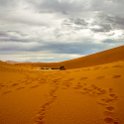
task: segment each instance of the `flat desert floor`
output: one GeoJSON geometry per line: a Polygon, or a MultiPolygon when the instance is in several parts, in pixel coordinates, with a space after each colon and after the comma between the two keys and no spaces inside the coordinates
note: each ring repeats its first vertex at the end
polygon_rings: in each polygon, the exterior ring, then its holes
{"type": "Polygon", "coordinates": [[[1,63],[0,66],[0,124],[124,124],[124,60],[115,62],[99,65],[89,67],[74,69],[59,71],[60,70],[52,71],[45,71],[19,67],[1,63]]]}

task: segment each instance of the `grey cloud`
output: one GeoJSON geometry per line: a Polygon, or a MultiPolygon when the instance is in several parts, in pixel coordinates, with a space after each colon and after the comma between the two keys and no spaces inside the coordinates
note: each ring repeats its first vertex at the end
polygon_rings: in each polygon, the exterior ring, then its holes
{"type": "Polygon", "coordinates": [[[27,43],[25,42],[15,42],[11,41],[7,43],[5,42],[1,42],[0,45],[1,43],[0,47],[0,51],[3,53],[8,53],[8,52],[12,53],[17,52],[21,52],[26,51],[24,52],[28,51],[26,52],[31,51],[29,52],[36,51],[41,51],[37,48],[40,48],[38,47],[42,45],[34,42],[27,43]]]}
{"type": "Polygon", "coordinates": [[[85,5],[80,1],[79,0],[75,1],[67,0],[69,1],[63,0],[51,0],[53,1],[49,0],[34,1],[31,0],[31,3],[32,1],[34,7],[41,12],[45,11],[48,12],[53,12],[65,14],[65,15],[70,13],[74,13],[78,11],[78,12],[82,10],[82,8],[85,8],[85,5]]]}
{"type": "Polygon", "coordinates": [[[62,24],[64,26],[66,26],[76,30],[82,29],[86,29],[88,25],[88,24],[85,20],[85,19],[77,17],[78,18],[69,18],[64,20],[62,24]]]}
{"type": "Polygon", "coordinates": [[[6,32],[0,31],[0,37],[8,37],[8,34],[6,32]]]}
{"type": "Polygon", "coordinates": [[[43,48],[44,50],[48,49],[47,50],[52,52],[53,53],[59,53],[63,54],[61,53],[72,54],[79,54],[81,55],[88,54],[99,51],[100,50],[104,50],[107,46],[103,44],[100,44],[94,43],[90,41],[86,41],[84,42],[79,42],[75,44],[73,43],[49,43],[44,45],[43,48]]]}
{"type": "Polygon", "coordinates": [[[0,31],[0,43],[1,41],[8,42],[31,42],[30,39],[25,38],[26,36],[27,35],[20,32],[14,31],[5,31],[7,32],[0,31]],[[13,35],[10,33],[15,33],[13,35]]]}
{"type": "MultiPolygon", "coordinates": [[[[115,34],[114,30],[121,30],[121,33],[124,34],[124,0],[101,0],[103,1],[97,0],[17,0],[0,0],[0,54],[9,53],[24,52],[47,52],[55,54],[57,53],[61,55],[64,54],[80,54],[80,55],[93,53],[94,52],[99,51],[116,46],[124,44],[124,39],[122,36],[117,38],[115,41],[113,37],[117,34],[115,34]],[[100,39],[99,43],[96,42],[100,39]]],[[[33,60],[32,56],[29,60],[33,60]]]]}
{"type": "Polygon", "coordinates": [[[124,26],[124,18],[123,17],[115,16],[104,15],[104,16],[100,18],[104,20],[102,21],[106,21],[105,22],[110,24],[114,27],[112,28],[117,28],[121,29],[122,28],[123,30],[124,26]]]}
{"type": "Polygon", "coordinates": [[[18,51],[27,51],[34,52],[47,51],[51,53],[67,54],[78,54],[82,55],[84,54],[88,54],[99,51],[99,50],[103,50],[107,47],[107,43],[106,45],[104,44],[100,44],[94,43],[90,41],[87,41],[83,42],[79,42],[75,44],[73,43],[58,43],[60,42],[56,43],[50,42],[45,43],[47,42],[42,43],[42,46],[40,43],[34,44],[32,47],[32,44],[25,44],[25,47],[22,43],[22,45],[20,44],[16,44],[18,43],[12,44],[10,42],[9,47],[5,45],[0,48],[0,51],[8,52],[9,51],[13,52],[18,51]]]}
{"type": "Polygon", "coordinates": [[[96,32],[108,32],[112,30],[112,28],[110,24],[100,24],[97,26],[100,26],[100,28],[94,28],[96,27],[90,29],[93,31],[96,32]]]}
{"type": "Polygon", "coordinates": [[[114,30],[119,30],[117,29],[122,30],[124,30],[124,18],[123,17],[113,16],[115,15],[110,15],[102,13],[97,13],[95,17],[96,17],[95,21],[90,25],[93,26],[99,26],[100,28],[93,27],[91,28],[90,29],[95,32],[108,32],[114,30]]]}
{"type": "Polygon", "coordinates": [[[0,7],[11,7],[9,6],[13,7],[14,4],[15,6],[16,0],[10,0],[12,1],[8,0],[0,0],[0,7]]]}
{"type": "Polygon", "coordinates": [[[103,43],[116,45],[123,45],[124,44],[124,40],[117,40],[107,39],[103,41],[103,43]]]}

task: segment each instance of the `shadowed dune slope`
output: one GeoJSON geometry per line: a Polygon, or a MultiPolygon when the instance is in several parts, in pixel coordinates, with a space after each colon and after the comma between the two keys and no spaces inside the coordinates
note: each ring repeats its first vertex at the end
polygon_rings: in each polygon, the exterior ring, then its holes
{"type": "Polygon", "coordinates": [[[51,63],[26,63],[28,64],[24,63],[20,63],[23,65],[37,66],[44,67],[56,67],[65,66],[66,69],[71,69],[75,68],[86,67],[91,66],[104,64],[113,62],[117,61],[124,60],[124,54],[123,56],[124,50],[124,46],[122,46],[108,50],[104,51],[94,54],[79,58],[71,60],[61,62],[51,63]]]}
{"type": "Polygon", "coordinates": [[[61,64],[66,66],[68,68],[77,68],[91,66],[98,65],[102,64],[109,63],[117,61],[124,60],[124,54],[123,56],[124,50],[124,46],[123,46],[116,48],[102,52],[91,55],[84,57],[76,59],[70,61],[62,62],[61,64]]]}

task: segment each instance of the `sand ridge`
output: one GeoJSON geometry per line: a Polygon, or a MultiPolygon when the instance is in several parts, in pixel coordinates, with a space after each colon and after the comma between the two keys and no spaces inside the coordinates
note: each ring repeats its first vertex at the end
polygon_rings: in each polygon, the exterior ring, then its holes
{"type": "Polygon", "coordinates": [[[124,53],[124,46],[120,46],[120,47],[115,48],[104,51],[101,51],[101,52],[89,55],[87,55],[87,56],[74,59],[61,62],[49,63],[25,63],[15,64],[17,65],[21,66],[19,65],[27,66],[32,68],[37,67],[48,67],[59,68],[61,66],[65,66],[66,69],[72,69],[86,67],[99,65],[109,63],[116,62],[122,60],[124,60],[124,57],[122,53],[124,53]]]}

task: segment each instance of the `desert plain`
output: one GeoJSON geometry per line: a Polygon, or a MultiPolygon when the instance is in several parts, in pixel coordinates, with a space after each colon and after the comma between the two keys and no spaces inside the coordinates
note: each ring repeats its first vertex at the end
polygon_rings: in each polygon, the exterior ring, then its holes
{"type": "Polygon", "coordinates": [[[116,48],[105,51],[84,57],[76,59],[63,62],[53,63],[9,63],[0,61],[0,124],[124,124],[124,54],[124,45],[116,48]],[[41,67],[55,67],[64,66],[66,70],[42,70],[41,67]]]}

